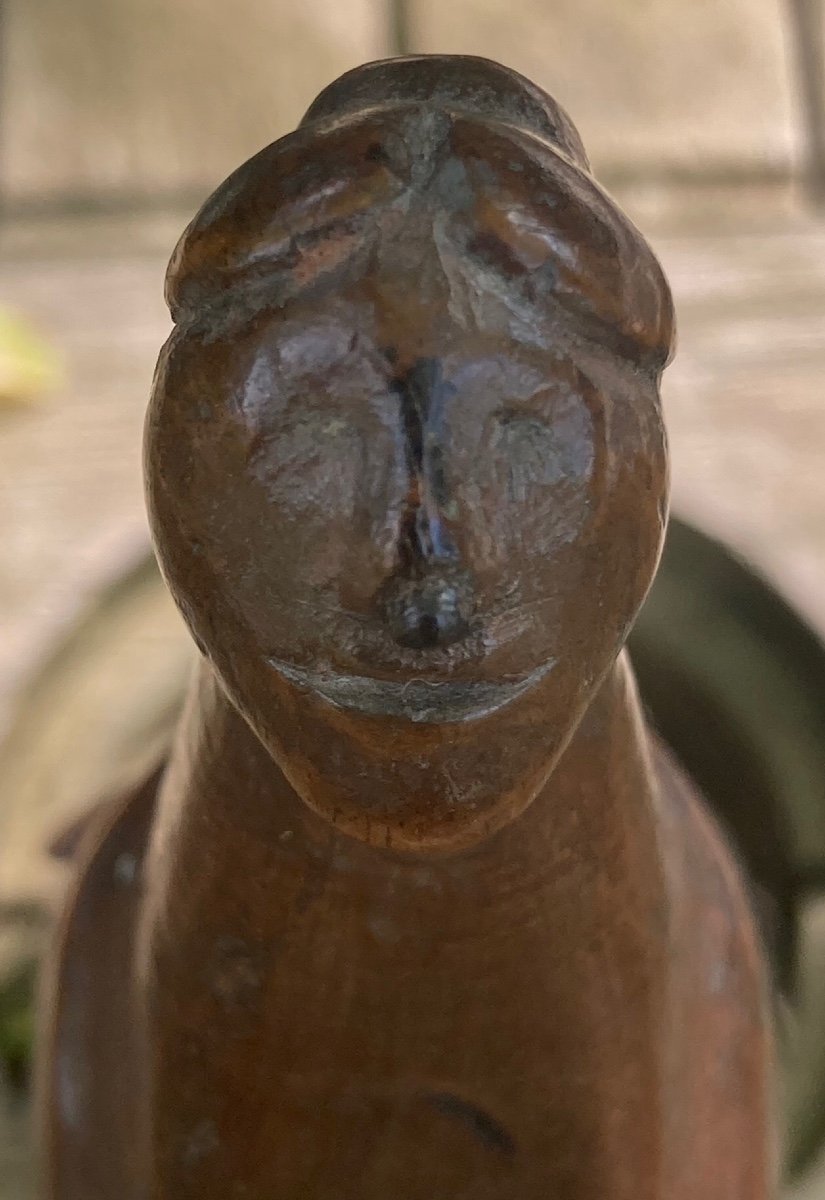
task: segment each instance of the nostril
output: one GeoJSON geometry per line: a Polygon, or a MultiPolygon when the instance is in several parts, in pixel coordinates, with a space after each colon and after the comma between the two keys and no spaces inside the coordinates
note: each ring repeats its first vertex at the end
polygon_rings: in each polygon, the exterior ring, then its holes
{"type": "Polygon", "coordinates": [[[413,648],[424,648],[436,646],[445,631],[444,623],[439,621],[438,617],[428,613],[414,615],[414,621],[407,635],[407,645],[413,648]]]}
{"type": "Polygon", "coordinates": [[[465,637],[469,631],[469,618],[472,614],[472,594],[466,580],[450,580],[442,577],[426,578],[419,579],[397,578],[391,581],[382,599],[383,615],[391,635],[398,644],[412,649],[430,649],[449,645],[465,637]]]}
{"type": "Polygon", "coordinates": [[[399,644],[416,649],[425,649],[453,643],[465,635],[468,628],[467,624],[452,608],[448,603],[433,611],[426,605],[413,602],[404,608],[391,627],[394,638],[399,644]]]}

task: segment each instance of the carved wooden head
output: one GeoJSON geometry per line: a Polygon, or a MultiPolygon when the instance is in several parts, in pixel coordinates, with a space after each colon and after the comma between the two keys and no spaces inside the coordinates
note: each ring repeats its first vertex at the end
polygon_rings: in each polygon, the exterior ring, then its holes
{"type": "Polygon", "coordinates": [[[438,56],[389,60],[352,71],[321,94],[298,130],[263,150],[221,184],[185,232],[170,264],[166,291],[176,327],[160,356],[147,428],[146,464],[150,513],[163,571],[190,627],[226,690],[306,802],[343,830],[377,844],[409,849],[467,845],[515,817],[540,789],[626,637],[656,568],[666,514],[667,468],[658,386],[672,343],[672,306],[667,284],[647,243],[593,180],[577,133],[556,102],[520,76],[484,59],[438,56]]]}

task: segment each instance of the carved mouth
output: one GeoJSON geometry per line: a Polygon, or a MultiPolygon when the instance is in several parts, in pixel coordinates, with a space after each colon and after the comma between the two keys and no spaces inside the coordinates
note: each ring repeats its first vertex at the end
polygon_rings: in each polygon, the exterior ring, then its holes
{"type": "Polygon", "coordinates": [[[528,674],[506,681],[436,681],[413,678],[400,682],[361,676],[311,670],[271,657],[268,662],[287,680],[314,693],[337,707],[373,716],[388,716],[420,723],[462,722],[488,715],[511,703],[538,683],[555,666],[555,660],[550,660],[528,674]]]}

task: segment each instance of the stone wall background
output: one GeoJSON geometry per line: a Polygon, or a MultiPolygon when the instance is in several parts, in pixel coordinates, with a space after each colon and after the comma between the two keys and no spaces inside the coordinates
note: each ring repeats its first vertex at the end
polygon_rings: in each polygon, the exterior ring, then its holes
{"type": "Polygon", "coordinates": [[[701,173],[788,164],[796,153],[795,121],[785,4],[780,0],[573,0],[517,0],[513,5],[497,0],[415,0],[412,28],[422,48],[498,56],[549,89],[572,111],[596,166],[604,172],[688,168],[701,173]]]}
{"type": "MultiPolygon", "coordinates": [[[[240,161],[293,126],[321,86],[346,68],[393,51],[391,0],[232,0],[5,0],[3,36],[3,92],[0,107],[0,174],[8,201],[30,205],[33,200],[130,198],[207,192],[240,161]]],[[[695,173],[785,170],[798,159],[800,119],[793,80],[795,61],[788,20],[793,0],[443,0],[405,0],[408,40],[415,50],[473,53],[498,58],[546,86],[572,111],[601,173],[690,171],[695,173]]]]}
{"type": "MultiPolygon", "coordinates": [[[[150,641],[135,645],[114,621],[92,620],[82,651],[84,670],[56,650],[146,545],[139,460],[142,416],[157,349],[169,326],[161,295],[164,262],[195,205],[240,161],[293,126],[318,90],[339,72],[395,49],[390,0],[21,0],[0,0],[0,196],[8,218],[0,224],[0,301],[31,321],[59,352],[63,378],[32,405],[0,408],[0,736],[17,749],[26,784],[0,771],[0,904],[31,903],[41,912],[60,884],[44,850],[48,836],[72,810],[62,794],[87,795],[123,764],[129,731],[145,729],[135,718],[135,687],[127,710],[108,689],[112,674],[134,680],[135,662],[146,658],[164,666],[138,695],[148,724],[167,688],[173,616],[152,618],[150,641]],[[80,726],[94,732],[98,755],[65,753],[80,726]],[[108,662],[109,675],[94,670],[95,655],[108,662]],[[32,724],[14,727],[28,703],[32,724]]],[[[821,0],[407,0],[403,22],[413,49],[476,53],[498,58],[542,83],[571,110],[599,172],[655,244],[675,287],[682,347],[664,385],[678,508],[762,567],[818,629],[825,632],[825,491],[820,456],[825,440],[825,223],[807,205],[796,178],[804,155],[795,50],[788,19],[793,5],[807,5],[813,29],[825,37],[821,0]]],[[[23,1104],[0,1079],[0,1199],[29,1200],[32,1163],[23,1104]]],[[[818,1200],[825,1195],[825,1166],[799,1184],[793,1197],[818,1200]]],[[[812,936],[818,981],[825,981],[825,919],[820,912],[812,936]]],[[[0,976],[20,930],[0,918],[0,976]]],[[[815,1053],[825,1047],[825,1014],[815,1053]]]]}

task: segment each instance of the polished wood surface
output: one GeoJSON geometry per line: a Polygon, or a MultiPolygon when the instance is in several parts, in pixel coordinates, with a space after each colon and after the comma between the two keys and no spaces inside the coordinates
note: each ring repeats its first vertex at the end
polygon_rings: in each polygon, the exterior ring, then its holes
{"type": "Polygon", "coordinates": [[[560,107],[522,78],[485,60],[433,56],[370,64],[322,92],[298,131],[260,153],[225,182],[187,229],[171,263],[166,290],[176,327],[159,360],[145,438],[149,509],[162,570],[203,656],[162,783],[140,789],[84,839],[77,892],[66,913],[44,999],[42,1110],[50,1197],[430,1198],[434,1196],[756,1200],[774,1194],[767,976],[741,876],[699,799],[646,730],[622,645],[654,574],[667,513],[667,461],[657,386],[672,345],[672,308],[666,281],[642,237],[593,181],[579,137],[560,107]]]}

